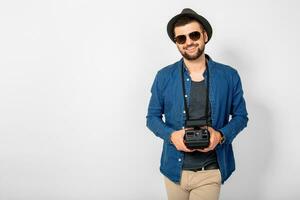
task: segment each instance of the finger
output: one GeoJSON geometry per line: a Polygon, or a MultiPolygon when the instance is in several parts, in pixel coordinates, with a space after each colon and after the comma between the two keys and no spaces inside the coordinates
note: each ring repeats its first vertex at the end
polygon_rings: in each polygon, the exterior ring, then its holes
{"type": "Polygon", "coordinates": [[[207,146],[207,149],[210,151],[214,149],[215,149],[216,144],[215,143],[211,143],[208,148],[207,146]]]}
{"type": "Polygon", "coordinates": [[[188,149],[184,143],[182,145],[182,149],[186,152],[192,152],[196,150],[194,150],[188,149]]]}
{"type": "Polygon", "coordinates": [[[193,152],[195,150],[191,150],[183,146],[180,148],[180,151],[187,152],[193,152]]]}
{"type": "Polygon", "coordinates": [[[187,148],[185,148],[184,151],[187,152],[194,152],[194,150],[191,150],[187,148]]]}
{"type": "Polygon", "coordinates": [[[210,140],[209,145],[205,148],[203,149],[211,149],[213,147],[214,141],[212,140],[210,140]]]}
{"type": "Polygon", "coordinates": [[[193,152],[197,150],[194,149],[188,149],[187,147],[188,152],[193,152]]]}
{"type": "Polygon", "coordinates": [[[208,126],[207,125],[207,129],[210,131],[214,130],[212,127],[208,126]]]}
{"type": "Polygon", "coordinates": [[[209,151],[207,150],[198,150],[199,152],[206,153],[209,151]]]}
{"type": "Polygon", "coordinates": [[[204,149],[204,150],[208,152],[209,151],[213,150],[212,146],[210,144],[210,146],[204,149]]]}
{"type": "Polygon", "coordinates": [[[208,152],[208,148],[204,148],[206,149],[197,149],[197,151],[204,152],[202,153],[208,152]]]}

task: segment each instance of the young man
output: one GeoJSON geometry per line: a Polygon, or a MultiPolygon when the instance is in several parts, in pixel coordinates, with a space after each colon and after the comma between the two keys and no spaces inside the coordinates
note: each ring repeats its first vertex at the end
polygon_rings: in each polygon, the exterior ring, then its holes
{"type": "Polygon", "coordinates": [[[231,67],[214,61],[204,52],[206,43],[212,38],[212,27],[206,19],[187,7],[182,12],[171,19],[167,26],[167,31],[170,38],[176,45],[183,58],[176,62],[160,70],[157,74],[151,89],[152,94],[149,104],[147,118],[147,127],[157,136],[164,139],[160,170],[165,177],[165,184],[169,200],[214,200],[219,199],[220,187],[229,177],[235,169],[235,165],[232,147],[232,141],[241,130],[246,127],[248,120],[246,107],[240,78],[237,71],[231,67]],[[161,119],[164,114],[165,120],[161,119]]]}

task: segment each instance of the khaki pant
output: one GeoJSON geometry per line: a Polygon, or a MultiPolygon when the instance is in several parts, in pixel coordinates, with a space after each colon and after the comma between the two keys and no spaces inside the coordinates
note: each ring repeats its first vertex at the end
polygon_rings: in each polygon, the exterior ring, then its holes
{"type": "Polygon", "coordinates": [[[176,184],[170,180],[166,176],[164,179],[168,197],[168,200],[218,200],[220,192],[221,182],[221,175],[219,169],[215,169],[213,170],[207,170],[194,172],[192,171],[183,170],[180,184],[176,184]]]}

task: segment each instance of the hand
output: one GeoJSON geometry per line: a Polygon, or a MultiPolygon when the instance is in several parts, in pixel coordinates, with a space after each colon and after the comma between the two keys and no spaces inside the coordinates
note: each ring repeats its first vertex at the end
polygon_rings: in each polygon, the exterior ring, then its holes
{"type": "Polygon", "coordinates": [[[204,149],[197,149],[197,151],[203,152],[207,152],[215,149],[215,148],[220,142],[222,138],[221,133],[215,130],[211,127],[208,127],[208,130],[210,134],[210,143],[208,147],[204,149]]]}
{"type": "Polygon", "coordinates": [[[186,147],[184,143],[184,138],[185,130],[189,130],[187,129],[180,129],[182,130],[175,131],[172,133],[170,138],[172,142],[178,151],[191,152],[195,151],[196,150],[191,150],[186,147]]]}

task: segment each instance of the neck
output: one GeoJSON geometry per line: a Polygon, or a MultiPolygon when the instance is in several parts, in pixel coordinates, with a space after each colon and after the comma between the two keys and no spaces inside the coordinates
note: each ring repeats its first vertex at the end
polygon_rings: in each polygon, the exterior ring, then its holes
{"type": "Polygon", "coordinates": [[[182,58],[184,59],[184,62],[186,66],[190,72],[198,72],[203,71],[206,67],[206,60],[204,52],[198,59],[194,60],[187,60],[186,58],[182,58]]]}

